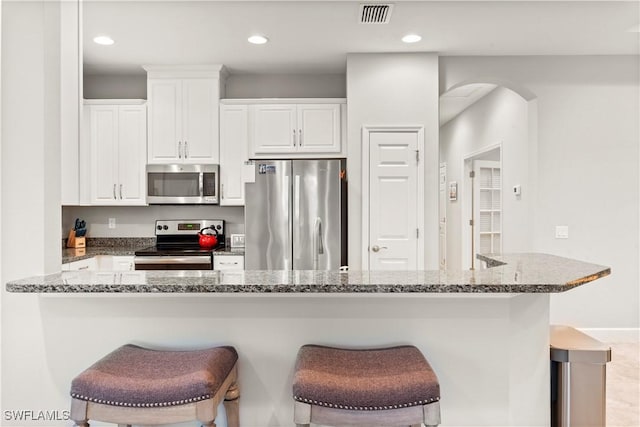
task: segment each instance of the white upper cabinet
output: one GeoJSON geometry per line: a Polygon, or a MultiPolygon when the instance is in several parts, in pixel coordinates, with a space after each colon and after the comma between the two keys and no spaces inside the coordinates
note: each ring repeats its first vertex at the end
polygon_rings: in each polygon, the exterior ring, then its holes
{"type": "Polygon", "coordinates": [[[182,159],[181,145],[182,141],[181,120],[182,113],[181,102],[181,80],[162,79],[148,82],[148,107],[149,111],[148,130],[148,163],[172,163],[182,159]]]}
{"type": "Polygon", "coordinates": [[[220,104],[220,206],[244,206],[244,188],[243,171],[246,167],[244,163],[248,160],[248,105],[228,105],[220,104]]]}
{"type": "Polygon", "coordinates": [[[145,188],[146,184],[145,175],[146,141],[146,107],[138,101],[138,105],[128,104],[108,104],[109,100],[86,105],[85,110],[89,123],[89,135],[90,167],[89,171],[90,187],[90,203],[96,205],[146,205],[145,188]]]}
{"type": "Polygon", "coordinates": [[[182,125],[183,159],[185,163],[219,163],[218,114],[219,92],[217,79],[183,79],[182,84],[182,125]]]}
{"type": "Polygon", "coordinates": [[[297,142],[296,106],[289,104],[278,104],[274,105],[252,105],[253,120],[252,133],[253,151],[256,153],[287,153],[295,151],[297,142]]]}
{"type": "Polygon", "coordinates": [[[249,127],[250,131],[249,154],[251,158],[316,157],[344,157],[345,151],[341,143],[344,130],[341,125],[345,112],[344,103],[334,99],[325,101],[319,99],[301,101],[292,99],[290,104],[280,99],[278,103],[270,103],[263,101],[253,103],[249,100],[243,100],[250,104],[250,116],[249,127]]]}
{"type": "Polygon", "coordinates": [[[210,163],[215,164],[219,163],[219,141],[218,104],[220,96],[221,80],[220,74],[223,69],[219,66],[209,66],[182,68],[167,66],[145,67],[148,74],[147,86],[149,112],[148,133],[148,164],[163,164],[180,163],[195,164],[210,163]]]}
{"type": "Polygon", "coordinates": [[[297,118],[298,134],[297,147],[299,152],[314,153],[338,153],[341,151],[340,116],[340,104],[302,104],[297,106],[297,118]]]}

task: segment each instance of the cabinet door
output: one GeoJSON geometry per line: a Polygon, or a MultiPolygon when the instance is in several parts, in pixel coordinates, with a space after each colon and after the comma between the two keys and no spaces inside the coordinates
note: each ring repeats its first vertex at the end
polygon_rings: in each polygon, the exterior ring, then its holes
{"type": "Polygon", "coordinates": [[[218,114],[218,79],[182,79],[183,130],[182,134],[183,148],[183,158],[185,163],[219,163],[218,114]]]}
{"type": "Polygon", "coordinates": [[[248,107],[244,105],[220,105],[220,181],[221,185],[220,196],[220,205],[227,206],[244,206],[244,183],[242,174],[244,163],[248,158],[248,107]]]}
{"type": "Polygon", "coordinates": [[[112,256],[112,270],[117,271],[134,271],[134,256],[112,256]]]}
{"type": "Polygon", "coordinates": [[[91,167],[91,202],[98,205],[117,204],[117,170],[118,106],[91,106],[90,111],[91,133],[90,137],[91,167]]]}
{"type": "Polygon", "coordinates": [[[244,270],[244,255],[214,255],[213,259],[214,263],[213,270],[244,270]]]}
{"type": "Polygon", "coordinates": [[[81,260],[68,263],[68,270],[71,271],[84,271],[82,270],[95,271],[98,267],[96,258],[89,258],[87,259],[81,260]]]}
{"type": "Polygon", "coordinates": [[[296,107],[292,104],[266,104],[252,106],[252,129],[251,136],[252,154],[284,153],[295,152],[297,143],[297,130],[295,125],[296,119],[296,107]]]}
{"type": "Polygon", "coordinates": [[[177,79],[158,79],[149,81],[148,88],[148,104],[149,112],[148,135],[148,164],[157,164],[182,162],[182,151],[180,147],[182,131],[181,127],[182,113],[181,81],[177,79]]]}
{"type": "Polygon", "coordinates": [[[146,107],[143,105],[119,106],[118,168],[118,199],[121,205],[140,205],[146,203],[146,176],[145,172],[146,146],[146,107]]]}
{"type": "Polygon", "coordinates": [[[313,153],[339,153],[341,150],[340,139],[341,135],[340,128],[340,104],[298,104],[297,109],[298,143],[298,152],[313,153]]]}

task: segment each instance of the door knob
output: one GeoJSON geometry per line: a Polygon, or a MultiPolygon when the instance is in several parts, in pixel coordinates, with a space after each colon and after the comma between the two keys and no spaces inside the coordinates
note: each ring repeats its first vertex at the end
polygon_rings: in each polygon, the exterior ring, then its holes
{"type": "Polygon", "coordinates": [[[389,249],[385,246],[381,246],[375,245],[371,248],[373,252],[377,252],[381,249],[389,249]]]}

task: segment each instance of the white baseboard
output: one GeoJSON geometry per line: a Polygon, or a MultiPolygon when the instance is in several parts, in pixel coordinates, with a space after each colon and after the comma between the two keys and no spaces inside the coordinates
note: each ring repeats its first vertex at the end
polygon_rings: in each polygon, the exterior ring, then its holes
{"type": "Polygon", "coordinates": [[[636,343],[640,342],[640,328],[576,328],[588,335],[602,342],[623,342],[636,343]]]}

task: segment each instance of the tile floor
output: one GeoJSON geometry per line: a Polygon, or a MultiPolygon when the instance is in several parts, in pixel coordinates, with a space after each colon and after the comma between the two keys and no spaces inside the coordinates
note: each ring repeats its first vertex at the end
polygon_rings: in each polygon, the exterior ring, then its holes
{"type": "Polygon", "coordinates": [[[612,349],[612,361],[607,364],[607,406],[606,411],[607,427],[640,427],[640,343],[636,342],[608,342],[612,349]]]}

